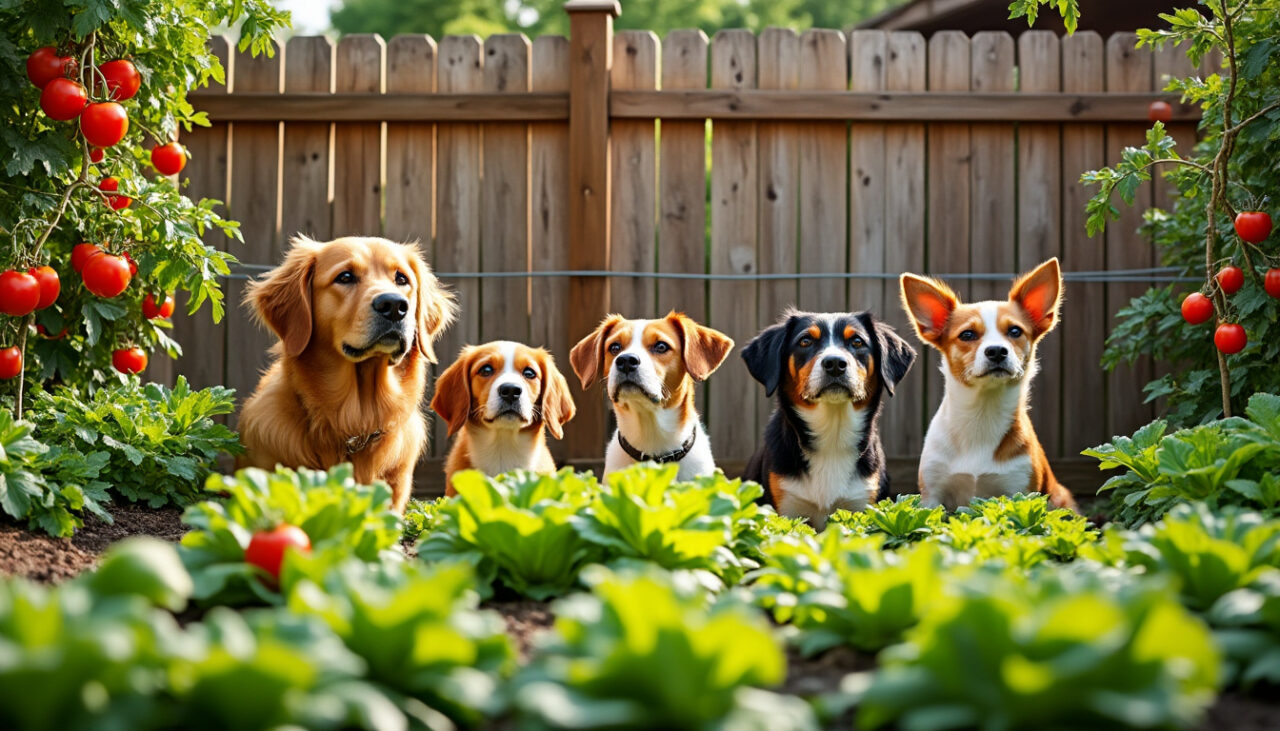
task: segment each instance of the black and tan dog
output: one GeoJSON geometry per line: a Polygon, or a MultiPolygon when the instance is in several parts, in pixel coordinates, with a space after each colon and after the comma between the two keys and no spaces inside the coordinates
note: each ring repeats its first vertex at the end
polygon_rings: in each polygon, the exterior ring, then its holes
{"type": "Polygon", "coordinates": [[[752,376],[764,385],[769,396],[777,394],[777,406],[767,426],[763,444],[749,462],[744,477],[764,485],[775,508],[784,516],[805,518],[819,531],[825,526],[828,516],[837,509],[861,510],[886,490],[889,481],[878,431],[878,421],[884,395],[892,395],[894,386],[907,374],[917,352],[890,327],[874,320],[870,313],[810,313],[790,311],[750,342],[741,354],[752,376]]]}

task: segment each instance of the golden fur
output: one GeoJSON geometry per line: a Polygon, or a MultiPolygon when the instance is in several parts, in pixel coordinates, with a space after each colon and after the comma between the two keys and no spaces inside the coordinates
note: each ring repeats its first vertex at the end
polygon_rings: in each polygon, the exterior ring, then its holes
{"type": "Polygon", "coordinates": [[[280,266],[250,286],[245,301],[281,341],[273,349],[276,358],[242,408],[239,424],[246,453],[239,461],[241,466],[325,468],[351,461],[358,482],[384,481],[392,488],[395,511],[402,512],[411,492],[413,470],[428,437],[420,404],[424,394],[428,362],[435,363],[432,341],[452,320],[455,310],[453,297],[441,287],[415,246],[369,237],[347,237],[324,243],[298,236],[280,266]],[[373,310],[374,297],[403,295],[402,319],[394,323],[373,310]]]}

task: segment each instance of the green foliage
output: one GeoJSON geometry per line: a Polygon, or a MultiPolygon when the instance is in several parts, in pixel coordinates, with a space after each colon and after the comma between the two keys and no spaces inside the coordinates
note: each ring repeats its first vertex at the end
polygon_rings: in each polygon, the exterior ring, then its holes
{"type": "Polygon", "coordinates": [[[403,537],[405,541],[415,542],[425,533],[429,533],[437,528],[440,518],[440,507],[445,498],[439,498],[430,502],[412,498],[408,502],[402,518],[404,522],[403,537]]]}
{"type": "Polygon", "coordinates": [[[884,499],[859,512],[839,510],[830,517],[830,523],[861,535],[882,534],[886,536],[886,547],[893,548],[937,534],[946,515],[945,508],[922,509],[920,505],[920,495],[900,495],[894,500],[884,499]]]}
{"type": "Polygon", "coordinates": [[[368,562],[399,559],[400,519],[391,511],[391,490],[381,483],[370,486],[356,484],[350,464],[343,464],[326,471],[277,469],[274,473],[254,468],[240,470],[234,476],[210,475],[205,490],[222,498],[191,505],[183,515],[183,521],[193,529],[183,537],[180,554],[195,583],[194,597],[204,603],[234,605],[260,601],[277,604],[300,579],[321,581],[334,566],[351,557],[368,562]],[[287,552],[278,588],[261,569],[244,562],[244,553],[254,532],[268,529],[285,522],[302,528],[313,544],[310,556],[287,552]]]}
{"type": "Polygon", "coordinates": [[[1040,6],[1047,5],[1061,16],[1068,33],[1074,33],[1078,25],[1080,14],[1077,0],[1012,0],[1009,6],[1010,18],[1026,17],[1029,26],[1033,25],[1038,17],[1040,6]]]}
{"type": "Polygon", "coordinates": [[[237,435],[212,417],[234,411],[234,391],[219,386],[193,392],[184,377],[179,377],[172,390],[155,383],[143,385],[133,380],[98,390],[90,397],[67,388],[50,393],[41,393],[31,414],[42,439],[65,446],[69,453],[80,453],[96,463],[106,457],[96,476],[117,494],[133,502],[146,501],[152,508],[172,503],[185,504],[195,498],[204,479],[214,469],[218,456],[242,451],[237,435]]]}
{"type": "Polygon", "coordinates": [[[881,654],[882,668],[870,681],[858,713],[861,728],[879,728],[893,723],[905,728],[1084,728],[1101,726],[1139,728],[1192,727],[1212,699],[1217,686],[1220,659],[1207,627],[1178,604],[1168,591],[1146,585],[1118,586],[1068,576],[1028,584],[993,577],[970,588],[971,595],[942,603],[924,616],[905,642],[881,654]]]}
{"type": "Polygon", "coordinates": [[[1204,502],[1212,506],[1241,505],[1274,514],[1280,511],[1280,404],[1280,396],[1260,392],[1249,399],[1244,418],[1225,419],[1167,434],[1168,423],[1160,419],[1138,430],[1132,437],[1116,437],[1112,442],[1082,452],[1100,460],[1100,469],[1124,468],[1126,472],[1109,478],[1100,490],[1112,492],[1114,520],[1132,526],[1158,518],[1179,503],[1204,502]]]}
{"type": "Polygon", "coordinates": [[[592,591],[556,602],[556,632],[519,680],[516,701],[532,727],[585,728],[680,728],[685,729],[745,727],[784,729],[810,728],[815,725],[806,703],[755,689],[780,683],[785,672],[785,657],[762,617],[747,606],[723,600],[708,606],[708,595],[686,574],[688,581],[655,572],[621,576],[598,566],[583,574],[592,591]]]}
{"type": "Polygon", "coordinates": [[[1207,613],[1207,618],[1215,628],[1215,637],[1228,660],[1227,671],[1233,681],[1247,688],[1261,684],[1280,685],[1280,571],[1273,570],[1260,575],[1249,587],[1237,589],[1222,596],[1207,613]]]}
{"type": "Polygon", "coordinates": [[[237,227],[213,211],[219,201],[187,199],[176,182],[156,175],[149,162],[149,138],[166,140],[197,125],[209,125],[205,113],[197,113],[186,98],[190,89],[224,79],[224,70],[206,45],[214,27],[240,24],[241,47],[259,53],[270,49],[271,35],[288,20],[266,0],[162,0],[149,2],[105,0],[16,0],[0,4],[0,60],[9,71],[0,81],[0,107],[7,109],[0,131],[0,249],[0,270],[50,263],[62,279],[62,293],[55,305],[36,314],[35,323],[56,334],[67,328],[66,338],[50,339],[27,336],[28,318],[0,317],[0,345],[13,345],[26,336],[26,372],[30,379],[77,386],[111,384],[125,378],[110,367],[111,350],[131,344],[176,356],[181,350],[167,335],[168,322],[143,318],[140,306],[145,294],[186,290],[191,313],[208,301],[215,321],[222,317],[224,305],[218,279],[236,258],[205,243],[202,237],[213,229],[240,239],[237,227]],[[99,101],[104,96],[93,87],[92,66],[117,58],[132,59],[143,79],[138,95],[122,103],[131,121],[126,139],[107,150],[103,162],[91,164],[77,123],[52,121],[39,110],[40,91],[21,73],[29,53],[48,44],[77,59],[81,81],[99,101]],[[85,241],[99,243],[113,253],[130,252],[139,271],[123,295],[106,301],[87,292],[68,261],[72,246],[85,241]],[[120,191],[135,199],[130,207],[117,213],[107,206],[97,185],[107,177],[119,178],[120,191]]]}
{"type": "Polygon", "coordinates": [[[500,683],[514,668],[514,653],[502,618],[491,612],[478,610],[472,570],[464,564],[438,564],[432,567],[398,562],[369,565],[350,560],[328,573],[321,584],[303,580],[294,588],[287,605],[295,614],[319,616],[367,666],[367,679],[392,698],[407,715],[432,728],[435,714],[443,713],[458,723],[474,724],[501,709],[500,683]]]}
{"type": "Polygon", "coordinates": [[[148,536],[133,536],[111,546],[103,556],[98,568],[81,579],[96,597],[141,597],[152,605],[176,612],[184,610],[195,588],[173,544],[148,536]]]}
{"type": "Polygon", "coordinates": [[[87,510],[110,523],[111,519],[104,506],[109,500],[106,483],[98,478],[109,457],[105,452],[95,452],[87,455],[62,446],[49,446],[33,437],[33,426],[27,422],[15,422],[7,411],[0,411],[0,507],[10,518],[26,522],[31,529],[39,528],[52,535],[62,537],[69,536],[83,524],[81,512],[87,510]]]}

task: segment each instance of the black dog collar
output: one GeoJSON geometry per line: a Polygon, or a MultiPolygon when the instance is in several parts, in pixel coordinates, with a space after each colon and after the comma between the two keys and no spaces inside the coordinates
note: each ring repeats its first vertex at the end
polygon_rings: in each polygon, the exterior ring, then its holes
{"type": "Polygon", "coordinates": [[[662,454],[650,455],[640,451],[627,441],[619,431],[618,436],[618,441],[623,450],[632,458],[638,462],[652,461],[661,464],[676,462],[684,458],[689,452],[695,443],[697,431],[696,426],[691,432],[688,438],[678,449],[662,454]]]}
{"type": "Polygon", "coordinates": [[[365,434],[353,436],[347,439],[345,443],[345,450],[347,455],[353,455],[363,450],[382,436],[381,430],[365,434]]]}

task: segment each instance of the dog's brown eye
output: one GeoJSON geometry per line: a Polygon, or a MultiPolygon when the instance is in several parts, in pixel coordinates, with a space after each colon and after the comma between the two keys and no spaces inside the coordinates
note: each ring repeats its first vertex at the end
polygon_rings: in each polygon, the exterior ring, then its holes
{"type": "Polygon", "coordinates": [[[866,343],[860,336],[854,336],[851,341],[851,344],[856,348],[860,348],[865,347],[866,343]]]}
{"type": "Polygon", "coordinates": [[[1023,334],[1023,330],[1017,326],[1012,326],[1008,329],[1007,333],[1010,338],[1019,338],[1023,334]]]}
{"type": "Polygon", "coordinates": [[[356,279],[354,275],[351,271],[343,271],[333,280],[338,284],[350,284],[355,283],[356,279]]]}
{"type": "Polygon", "coordinates": [[[483,377],[491,376],[494,372],[493,366],[485,364],[478,370],[478,374],[483,377]]]}
{"type": "Polygon", "coordinates": [[[800,347],[810,347],[814,342],[812,338],[808,337],[804,337],[800,339],[799,344],[800,347]]]}
{"type": "Polygon", "coordinates": [[[670,346],[666,343],[662,341],[657,341],[652,348],[655,353],[660,354],[664,354],[670,350],[670,346]]]}
{"type": "Polygon", "coordinates": [[[397,271],[395,275],[395,283],[399,286],[406,286],[410,283],[408,277],[404,273],[397,271]]]}
{"type": "Polygon", "coordinates": [[[526,379],[531,380],[535,379],[538,376],[535,370],[529,367],[527,367],[521,372],[526,379]]]}
{"type": "Polygon", "coordinates": [[[973,329],[968,329],[961,332],[958,338],[963,341],[972,341],[977,339],[978,335],[973,329]]]}
{"type": "Polygon", "coordinates": [[[611,354],[616,354],[620,352],[622,348],[620,344],[616,342],[608,345],[608,352],[611,354]]]}

